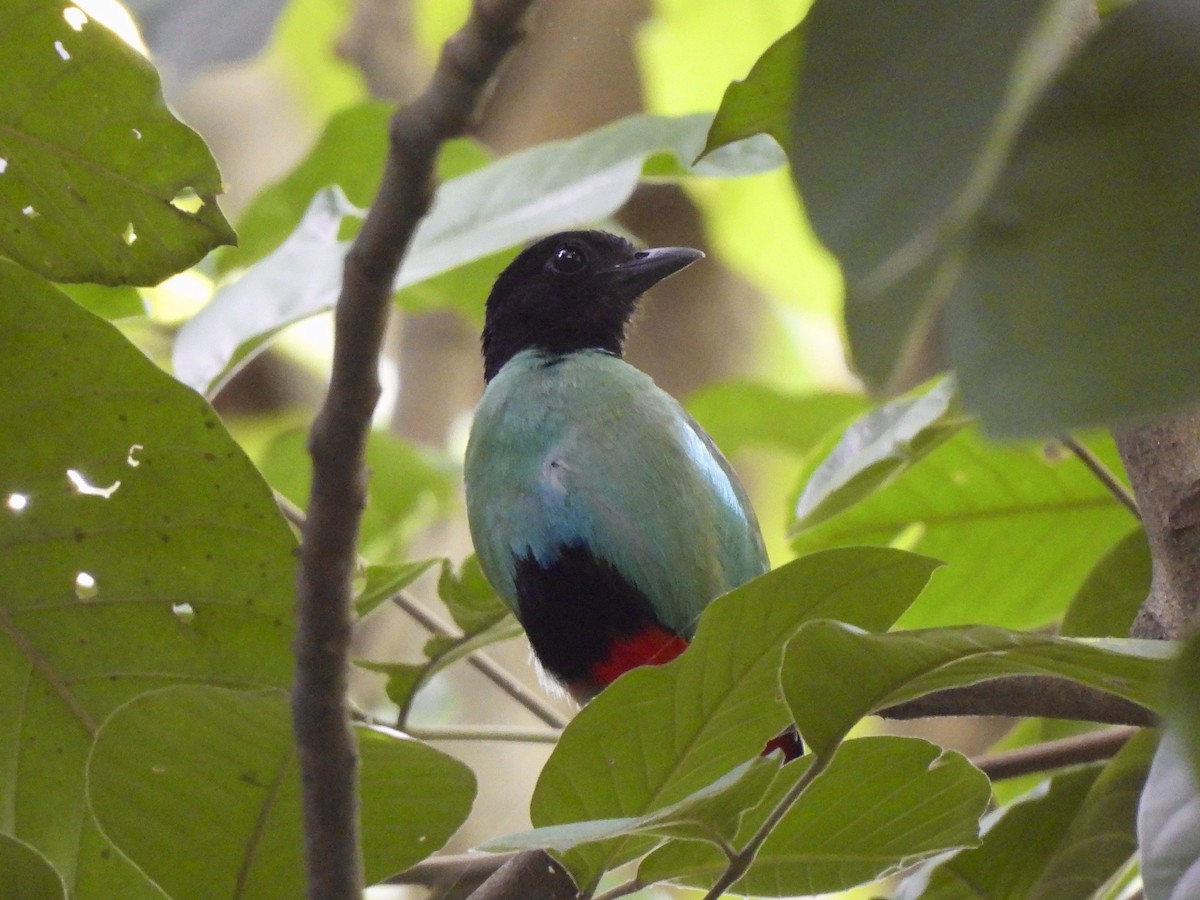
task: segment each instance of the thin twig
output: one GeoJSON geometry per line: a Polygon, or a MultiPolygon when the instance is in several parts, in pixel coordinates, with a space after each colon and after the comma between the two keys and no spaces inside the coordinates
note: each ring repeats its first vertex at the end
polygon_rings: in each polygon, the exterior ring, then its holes
{"type": "Polygon", "coordinates": [[[1137,503],[1130,489],[1088,447],[1069,434],[1059,436],[1058,441],[1081,461],[1106,488],[1116,500],[1126,507],[1137,520],[1141,518],[1137,503]]]}
{"type": "Polygon", "coordinates": [[[293,719],[302,784],[308,895],[313,900],[361,900],[363,885],[357,798],[357,742],[351,730],[347,693],[353,621],[352,580],[356,567],[356,545],[366,489],[364,453],[372,413],[379,396],[378,360],[390,305],[393,281],[419,222],[432,203],[434,162],[443,142],[464,132],[498,66],[521,36],[520,23],[532,0],[477,0],[466,24],[445,44],[431,83],[413,103],[397,111],[389,125],[390,149],[378,193],[345,259],[342,287],[335,313],[335,346],[329,391],[308,437],[313,469],[308,515],[301,540],[295,635],[296,670],[292,696],[293,719]]]}
{"type": "MultiPolygon", "coordinates": [[[[482,651],[475,651],[467,657],[467,662],[508,695],[549,727],[561,730],[565,725],[567,720],[535,693],[531,691],[514,675],[482,651]]],[[[432,611],[425,607],[402,590],[393,597],[393,602],[421,625],[432,633],[444,637],[458,637],[456,630],[432,611]]]]}
{"type": "Polygon", "coordinates": [[[553,744],[559,740],[559,732],[554,730],[499,726],[474,727],[470,726],[446,726],[432,727],[414,726],[410,724],[403,730],[411,736],[424,741],[460,741],[546,743],[553,744]]]}
{"type": "Polygon", "coordinates": [[[593,900],[617,900],[622,897],[627,896],[647,886],[636,878],[634,878],[610,889],[602,894],[594,896],[593,900]]]}
{"type": "Polygon", "coordinates": [[[981,755],[971,760],[974,765],[995,781],[1108,759],[1115,755],[1140,729],[1131,727],[1121,727],[1071,737],[1016,749],[981,755]]]}
{"type": "Polygon", "coordinates": [[[272,490],[273,497],[280,512],[287,521],[302,532],[306,521],[306,516],[303,510],[278,490],[272,490]]]}

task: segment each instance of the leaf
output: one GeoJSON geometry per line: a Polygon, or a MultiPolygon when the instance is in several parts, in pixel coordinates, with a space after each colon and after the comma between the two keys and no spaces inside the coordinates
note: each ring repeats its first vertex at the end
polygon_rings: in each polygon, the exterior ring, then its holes
{"type": "Polygon", "coordinates": [[[839,622],[817,621],[804,625],[788,646],[779,680],[805,743],[819,753],[828,753],[861,718],[879,710],[938,690],[965,686],[1008,675],[1040,675],[1066,678],[1138,703],[1152,710],[1159,708],[1164,671],[1175,648],[1160,641],[1118,640],[1094,641],[1049,637],[982,626],[918,630],[876,636],[839,622]],[[812,697],[821,697],[821,704],[811,703],[812,697]]]}
{"type": "Polygon", "coordinates": [[[762,133],[770,134],[782,147],[788,144],[788,125],[804,51],[804,27],[803,22],[779,38],[759,57],[745,80],[731,83],[726,90],[707,137],[703,155],[719,147],[762,133]]]}
{"type": "Polygon", "coordinates": [[[368,101],[340,111],[328,120],[312,149],[283,179],[260,191],[248,205],[238,220],[238,246],[218,255],[218,270],[223,273],[252,263],[276,248],[287,235],[296,228],[313,198],[322,189],[336,185],[354,206],[366,207],[374,197],[387,155],[387,128],[394,106],[381,101],[368,101]]]}
{"type": "Polygon", "coordinates": [[[1143,731],[1131,739],[1104,769],[1090,790],[1055,852],[1028,895],[1031,900],[1069,900],[1073,897],[1090,898],[1138,851],[1135,829],[1138,804],[1158,740],[1157,732],[1143,731]]]}
{"type": "Polygon", "coordinates": [[[61,877],[46,858],[33,847],[8,834],[0,833],[0,896],[14,900],[55,900],[67,898],[66,887],[61,877]]]}
{"type": "Polygon", "coordinates": [[[1067,610],[1061,626],[1061,633],[1068,636],[1089,637],[1113,636],[1127,634],[1138,610],[1149,594],[1151,574],[1151,559],[1145,531],[1138,526],[1116,544],[1097,564],[1082,585],[1067,610]]]}
{"type": "MultiPolygon", "coordinates": [[[[299,777],[287,694],[281,691],[242,692],[209,686],[176,686],[142,694],[114,711],[99,730],[88,768],[88,795],[99,823],[115,844],[175,899],[233,896],[292,898],[304,894],[303,836],[299,777]]],[[[361,758],[363,861],[368,883],[415,864],[445,843],[469,813],[475,781],[468,767],[418,742],[357,728],[361,758]]]]}
{"type": "Polygon", "coordinates": [[[1174,730],[1169,729],[1163,736],[1151,766],[1138,811],[1137,830],[1146,900],[1187,900],[1200,894],[1200,799],[1194,767],[1174,730]]]}
{"type": "Polygon", "coordinates": [[[562,852],[587,844],[635,834],[682,838],[693,841],[730,840],[737,831],[743,812],[759,803],[779,771],[782,759],[776,754],[769,757],[756,757],[678,802],[643,816],[603,820],[545,827],[487,842],[479,848],[493,852],[542,848],[562,852]]]}
{"type": "Polygon", "coordinates": [[[809,477],[797,503],[794,531],[809,528],[830,518],[891,483],[923,457],[939,447],[965,427],[969,420],[955,409],[955,386],[952,378],[944,378],[926,393],[892,401],[868,413],[847,428],[838,444],[809,477]]]}
{"type": "Polygon", "coordinates": [[[386,688],[389,699],[400,708],[398,721],[402,727],[406,722],[417,692],[437,673],[473,652],[492,643],[517,637],[522,633],[521,627],[487,581],[475,557],[466,558],[456,574],[449,560],[443,559],[438,585],[439,595],[463,633],[453,637],[435,635],[428,640],[423,649],[427,661],[418,664],[365,661],[355,662],[362,668],[389,676],[386,688]]]}
{"type": "MultiPolygon", "coordinates": [[[[1060,616],[1098,559],[1130,528],[1131,516],[1077,459],[1036,446],[1001,446],[985,442],[973,428],[963,431],[901,473],[894,481],[835,517],[794,537],[792,547],[799,554],[841,545],[892,544],[944,560],[948,565],[902,620],[902,627],[922,627],[970,622],[1020,628],[1041,627],[1060,616]]],[[[1116,461],[1115,449],[1110,440],[1094,447],[1104,458],[1116,461]]]]}
{"type": "Polygon", "coordinates": [[[1089,767],[1068,771],[1044,782],[1024,797],[986,817],[983,846],[959,853],[937,866],[931,866],[908,880],[895,896],[895,900],[969,900],[1016,897],[1032,900],[1081,900],[1101,896],[1098,891],[1124,867],[1136,851],[1135,823],[1137,804],[1158,736],[1149,730],[1136,736],[1104,767],[1089,767]]]}
{"type": "Polygon", "coordinates": [[[11,263],[0,262],[0,415],[7,426],[0,437],[0,665],[0,755],[12,762],[2,782],[16,836],[45,854],[77,895],[139,898],[159,895],[98,833],[84,804],[84,765],[94,729],[112,709],[141,692],[167,684],[210,681],[232,686],[288,686],[292,677],[290,649],[295,542],[265,483],[204,401],[159,370],[111,325],[88,313],[42,280],[11,263]]]}
{"type": "Polygon", "coordinates": [[[947,858],[931,860],[901,883],[891,900],[977,900],[981,898],[1026,897],[1077,814],[1100,772],[1099,765],[1075,769],[1043,781],[1022,797],[988,814],[982,821],[983,838],[981,846],[950,854],[947,858]]]}
{"type": "MultiPolygon", "coordinates": [[[[871,737],[845,742],[825,771],[809,787],[767,837],[747,874],[733,886],[736,892],[760,896],[808,895],[842,890],[872,881],[947,849],[977,845],[979,820],[990,798],[989,780],[962,756],[922,740],[898,737],[871,737]]],[[[668,879],[707,887],[726,866],[725,858],[709,848],[675,842],[649,855],[639,867],[638,878],[647,883],[668,879]]],[[[745,816],[734,845],[740,847],[803,771],[795,764],[785,767],[764,802],[745,816]]]]}
{"type": "MultiPolygon", "coordinates": [[[[884,548],[858,548],[821,553],[798,559],[715,600],[702,616],[692,647],[670,664],[633,670],[605,690],[569,723],[541,774],[531,805],[531,819],[537,827],[589,820],[640,816],[681,800],[757,754],[790,720],[778,697],[778,668],[782,646],[805,620],[833,615],[870,628],[887,628],[925,584],[937,563],[931,560],[884,548]]],[[[649,850],[644,841],[604,843],[565,854],[563,860],[586,891],[605,870],[649,850]]]]}
{"type": "Polygon", "coordinates": [[[1200,186],[1193,175],[1200,164],[1200,137],[1190,125],[1200,114],[1200,6],[1185,0],[1147,0],[1123,7],[1074,55],[1028,117],[990,197],[974,221],[961,272],[945,315],[945,345],[957,372],[964,404],[981,416],[989,432],[1001,435],[1033,435],[1157,414],[1193,401],[1200,389],[1200,349],[1190,337],[1200,326],[1195,302],[1200,266],[1187,235],[1200,227],[1200,186]]]}
{"type": "Polygon", "coordinates": [[[801,84],[796,93],[788,151],[794,175],[817,234],[838,257],[846,280],[846,329],[855,365],[873,387],[909,388],[940,363],[936,346],[930,346],[941,282],[950,277],[957,225],[983,200],[981,194],[1001,164],[1022,116],[1076,37],[1080,3],[1027,0],[999,4],[938,2],[887,4],[824,1],[815,3],[806,20],[807,35],[801,84]]]}
{"type": "Polygon", "coordinates": [[[111,321],[127,318],[141,317],[146,315],[146,305],[136,289],[128,286],[120,286],[112,287],[86,283],[57,285],[56,287],[88,311],[111,321]]]}
{"type": "MultiPolygon", "coordinates": [[[[367,437],[366,464],[369,471],[368,496],[360,527],[360,552],[370,560],[385,560],[403,556],[408,540],[426,522],[433,512],[450,504],[458,476],[445,459],[385,432],[373,430],[367,437]]],[[[311,480],[311,459],[306,449],[307,429],[294,427],[277,435],[260,455],[259,468],[271,485],[299,507],[306,508],[311,480]]]]}
{"type": "Polygon", "coordinates": [[[738,381],[727,381],[705,386],[689,396],[687,408],[728,456],[736,454],[745,446],[768,446],[799,454],[806,454],[835,426],[863,410],[867,401],[859,395],[839,393],[788,394],[766,384],[738,381]]]}
{"type": "Polygon", "coordinates": [[[35,0],[14,0],[5,11],[5,26],[0,34],[0,58],[5,60],[0,107],[0,253],[50,279],[108,284],[153,284],[197,262],[209,249],[235,238],[215,203],[222,179],[202,139],[172,116],[162,99],[158,77],[150,63],[113,34],[78,11],[67,18],[62,6],[35,0]],[[202,202],[197,212],[188,212],[178,198],[187,193],[202,202]]]}
{"type": "Polygon", "coordinates": [[[1192,637],[1183,643],[1168,685],[1167,703],[1171,727],[1177,741],[1191,760],[1198,785],[1200,782],[1200,638],[1192,637]]]}
{"type": "Polygon", "coordinates": [[[439,561],[435,558],[431,558],[390,565],[373,565],[365,568],[365,583],[355,602],[355,612],[359,617],[363,617],[413,582],[439,561]]]}
{"type": "MultiPolygon", "coordinates": [[[[630,197],[642,174],[730,176],[773,170],[783,161],[769,138],[753,139],[723,148],[690,168],[701,147],[711,118],[701,115],[673,118],[641,115],[629,117],[576,138],[537,145],[445,183],[438,189],[432,208],[419,227],[393,287],[400,290],[510,248],[539,235],[600,220],[614,213],[630,197]]],[[[295,232],[278,248],[237,280],[221,288],[207,307],[179,331],[173,357],[176,375],[197,389],[208,390],[232,361],[284,326],[330,308],[336,299],[347,244],[337,240],[341,216],[357,214],[339,194],[319,193],[295,232]]]]}

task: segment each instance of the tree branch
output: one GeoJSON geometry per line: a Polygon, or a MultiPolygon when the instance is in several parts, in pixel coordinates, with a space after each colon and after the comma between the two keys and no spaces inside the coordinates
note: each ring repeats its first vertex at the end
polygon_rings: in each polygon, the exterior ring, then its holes
{"type": "Polygon", "coordinates": [[[501,60],[520,39],[519,23],[533,0],[477,0],[468,22],[445,46],[432,80],[420,98],[394,115],[389,128],[391,146],[380,190],[345,260],[343,283],[335,314],[335,349],[329,391],[310,433],[309,450],[314,462],[311,497],[301,545],[297,603],[296,672],[292,695],[293,717],[302,780],[309,898],[316,900],[360,900],[363,892],[356,786],[358,759],[346,696],[353,611],[351,586],[361,512],[365,503],[366,481],[363,458],[370,417],[379,396],[378,359],[389,308],[393,280],[417,226],[432,201],[434,160],[442,142],[464,132],[501,60]]]}
{"type": "Polygon", "coordinates": [[[532,850],[519,853],[511,858],[476,890],[470,896],[470,900],[551,900],[579,900],[582,896],[570,875],[561,865],[543,850],[532,850]]]}
{"type": "Polygon", "coordinates": [[[1046,717],[1122,725],[1152,726],[1158,723],[1155,713],[1138,704],[1065,679],[1040,676],[1014,676],[986,681],[970,686],[939,691],[881,710],[878,715],[892,719],[909,719],[940,716],[1046,717]]]}
{"type": "Polygon", "coordinates": [[[972,759],[972,763],[994,781],[1108,759],[1115,755],[1140,729],[1131,727],[1121,727],[1071,737],[1007,751],[981,755],[972,759]]]}
{"type": "Polygon", "coordinates": [[[1130,631],[1135,638],[1180,639],[1193,630],[1200,607],[1200,521],[1200,409],[1195,409],[1150,423],[1113,429],[1113,433],[1140,509],[1152,556],[1152,579],[1150,592],[1130,631]]]}

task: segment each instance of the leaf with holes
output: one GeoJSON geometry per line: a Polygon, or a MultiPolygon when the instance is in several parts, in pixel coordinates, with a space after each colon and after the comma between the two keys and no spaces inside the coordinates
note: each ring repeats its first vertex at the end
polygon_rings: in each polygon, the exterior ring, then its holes
{"type": "MultiPolygon", "coordinates": [[[[300,785],[288,698],[283,691],[243,692],[203,685],[170,687],[142,694],[114,711],[99,730],[88,767],[88,796],[98,821],[113,843],[176,900],[222,897],[294,898],[305,892],[300,785]]],[[[474,777],[466,766],[421,743],[379,731],[359,728],[362,842],[365,874],[370,883],[409,867],[440,848],[466,818],[474,795],[474,777]]]]}
{"type": "Polygon", "coordinates": [[[295,542],[267,486],[204,400],[163,373],[114,328],[15,264],[0,262],[0,416],[7,425],[0,437],[0,668],[0,755],[12,761],[2,782],[16,836],[44,853],[77,896],[157,897],[157,893],[97,831],[84,801],[84,762],[96,727],[112,709],[147,689],[183,682],[211,682],[236,686],[288,686],[292,676],[290,647],[295,542]]]}
{"type": "Polygon", "coordinates": [[[0,37],[0,57],[4,62],[0,93],[0,252],[51,280],[151,285],[190,266],[219,244],[231,243],[235,236],[215,204],[222,180],[211,155],[199,136],[172,116],[162,99],[158,77],[150,62],[75,6],[31,0],[17,0],[6,7],[0,37]]]}

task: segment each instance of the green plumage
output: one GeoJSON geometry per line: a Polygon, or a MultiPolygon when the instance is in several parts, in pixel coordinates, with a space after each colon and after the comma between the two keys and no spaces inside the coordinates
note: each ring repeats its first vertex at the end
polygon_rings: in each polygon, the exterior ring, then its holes
{"type": "Polygon", "coordinates": [[[610,353],[592,349],[557,357],[526,349],[509,360],[488,384],[477,410],[466,457],[467,503],[472,536],[484,572],[507,604],[518,612],[514,558],[532,556],[545,567],[553,564],[563,546],[580,546],[611,565],[646,595],[664,626],[690,639],[700,612],[714,597],[766,571],[767,562],[758,526],[744,490],[715,446],[673,398],[657,387],[649,377],[610,353]]]}

